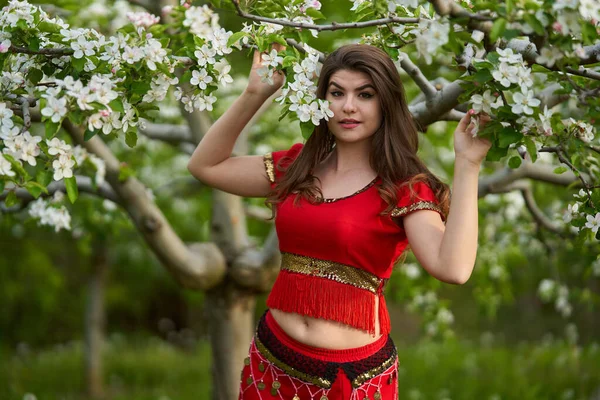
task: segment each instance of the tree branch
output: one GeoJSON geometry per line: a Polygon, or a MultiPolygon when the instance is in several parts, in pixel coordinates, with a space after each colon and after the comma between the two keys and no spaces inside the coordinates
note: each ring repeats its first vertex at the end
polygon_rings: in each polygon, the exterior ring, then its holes
{"type": "Polygon", "coordinates": [[[123,181],[119,179],[120,163],[103,141],[97,135],[87,141],[83,141],[83,130],[65,119],[62,125],[75,142],[102,159],[106,166],[106,179],[116,193],[122,200],[123,206],[130,216],[135,226],[142,235],[152,250],[173,276],[182,286],[193,289],[205,289],[213,287],[221,281],[226,271],[225,261],[222,254],[214,244],[210,243],[195,244],[187,247],[177,235],[158,207],[149,197],[145,186],[134,177],[130,177],[123,181]]]}
{"type": "Polygon", "coordinates": [[[17,53],[36,55],[57,56],[70,55],[74,53],[74,50],[70,48],[42,48],[36,51],[27,48],[11,45],[11,47],[7,50],[12,53],[19,54],[17,53]]]}
{"type": "Polygon", "coordinates": [[[479,178],[478,197],[481,198],[491,193],[503,192],[508,186],[521,179],[530,179],[562,186],[570,186],[579,179],[571,172],[566,172],[560,175],[554,173],[554,167],[550,165],[546,165],[534,164],[530,162],[523,162],[519,168],[514,169],[508,168],[504,168],[490,175],[479,178]]]}
{"type": "Polygon", "coordinates": [[[531,188],[528,186],[520,189],[525,202],[527,208],[533,217],[537,224],[546,229],[562,237],[574,237],[575,235],[571,234],[567,234],[564,229],[557,225],[547,217],[539,207],[536,202],[531,188]]]}
{"type": "Polygon", "coordinates": [[[233,262],[231,272],[231,276],[239,285],[257,290],[263,292],[269,291],[280,269],[281,257],[279,250],[279,245],[275,227],[273,227],[270,232],[261,250],[253,248],[248,249],[241,253],[233,262]]]}
{"type": "MultiPolygon", "coordinates": [[[[123,206],[122,201],[109,185],[105,183],[95,186],[93,183],[91,178],[84,176],[76,176],[76,179],[78,190],[82,193],[93,195],[112,201],[117,204],[123,206]]],[[[22,200],[23,209],[32,201],[36,199],[24,188],[18,188],[14,191],[18,198],[22,200]]],[[[50,183],[47,188],[48,194],[42,194],[41,197],[49,197],[58,191],[66,192],[64,181],[50,183]]],[[[7,188],[4,192],[0,194],[0,201],[4,200],[11,188],[7,188]]]]}
{"type": "Polygon", "coordinates": [[[400,61],[400,65],[405,72],[406,72],[422,91],[427,99],[431,99],[437,94],[437,90],[429,80],[425,76],[419,68],[415,65],[407,54],[400,52],[399,57],[400,61]]]}
{"type": "Polygon", "coordinates": [[[145,121],[145,123],[140,125],[138,129],[139,133],[151,139],[163,141],[167,143],[174,144],[187,143],[196,144],[196,141],[192,137],[189,127],[185,125],[165,124],[158,124],[145,121]]]}

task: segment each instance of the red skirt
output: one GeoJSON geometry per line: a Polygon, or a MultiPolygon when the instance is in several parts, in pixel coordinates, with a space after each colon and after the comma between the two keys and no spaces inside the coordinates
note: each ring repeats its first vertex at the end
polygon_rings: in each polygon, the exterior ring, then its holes
{"type": "Polygon", "coordinates": [[[373,343],[362,347],[342,350],[332,350],[313,347],[300,343],[286,334],[267,311],[260,320],[242,371],[239,400],[268,400],[272,399],[291,400],[365,400],[396,400],[398,391],[397,352],[392,339],[387,335],[373,343]]]}

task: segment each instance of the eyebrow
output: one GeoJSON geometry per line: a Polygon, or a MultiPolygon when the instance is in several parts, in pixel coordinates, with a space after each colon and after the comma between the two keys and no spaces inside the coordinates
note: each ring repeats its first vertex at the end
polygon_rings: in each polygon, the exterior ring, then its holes
{"type": "MultiPolygon", "coordinates": [[[[356,88],[355,90],[358,91],[368,88],[375,90],[374,86],[372,84],[368,83],[364,85],[356,88]]],[[[331,86],[335,86],[340,89],[345,90],[344,88],[335,82],[331,80],[330,85],[331,86]]]]}

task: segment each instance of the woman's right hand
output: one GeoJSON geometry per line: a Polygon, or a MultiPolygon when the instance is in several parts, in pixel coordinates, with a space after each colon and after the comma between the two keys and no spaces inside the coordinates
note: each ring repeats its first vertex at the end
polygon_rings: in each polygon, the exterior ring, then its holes
{"type": "MultiPolygon", "coordinates": [[[[267,82],[262,82],[263,78],[259,75],[258,70],[262,68],[267,68],[262,65],[262,54],[269,54],[267,53],[261,53],[255,49],[254,54],[252,67],[250,72],[248,85],[246,89],[247,93],[263,96],[267,98],[274,94],[283,84],[286,76],[280,71],[274,71],[272,78],[273,83],[272,85],[267,82]]],[[[272,48],[280,52],[285,50],[285,46],[277,43],[273,43],[272,48]]]]}

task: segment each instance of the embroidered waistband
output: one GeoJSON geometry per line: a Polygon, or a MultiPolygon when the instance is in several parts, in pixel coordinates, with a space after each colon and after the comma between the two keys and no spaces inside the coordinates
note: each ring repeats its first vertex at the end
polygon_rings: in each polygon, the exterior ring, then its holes
{"type": "Polygon", "coordinates": [[[281,342],[266,323],[266,312],[259,322],[254,340],[258,350],[268,361],[284,371],[288,375],[328,390],[336,379],[339,368],[343,370],[351,382],[353,387],[357,388],[369,380],[383,373],[395,363],[397,356],[397,350],[389,334],[384,346],[373,354],[363,359],[349,362],[330,362],[314,358],[298,352],[281,342]]]}
{"type": "Polygon", "coordinates": [[[284,252],[282,252],[282,256],[281,269],[296,273],[329,279],[337,282],[354,286],[361,289],[367,290],[375,294],[383,288],[382,284],[385,280],[375,275],[363,270],[348,265],[326,260],[284,252]]]}

